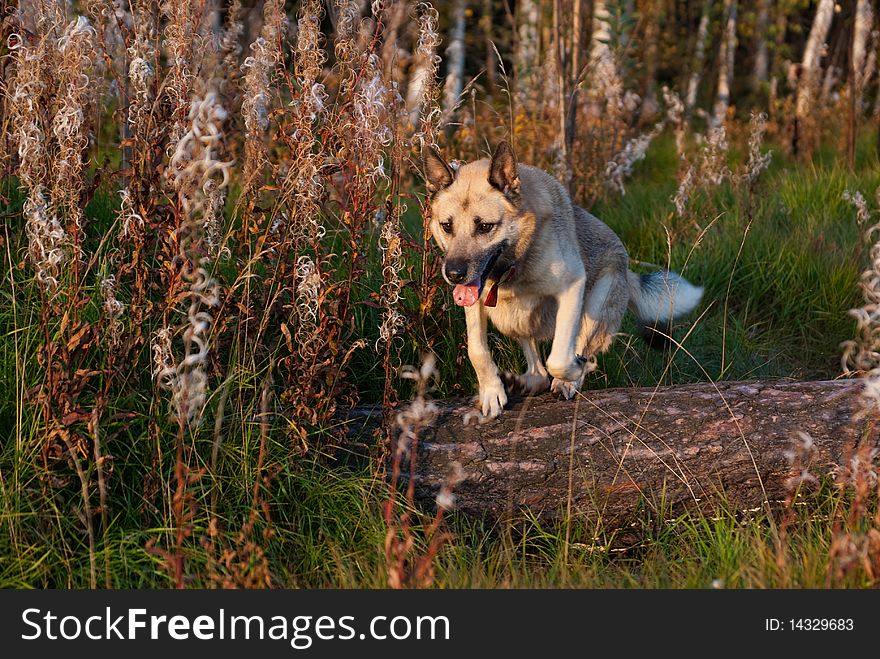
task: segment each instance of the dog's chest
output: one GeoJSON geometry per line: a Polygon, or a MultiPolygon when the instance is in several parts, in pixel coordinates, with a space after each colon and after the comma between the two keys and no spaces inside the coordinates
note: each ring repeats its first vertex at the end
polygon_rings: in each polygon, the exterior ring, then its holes
{"type": "Polygon", "coordinates": [[[553,336],[557,303],[554,297],[550,296],[526,293],[516,293],[512,290],[503,288],[499,289],[497,304],[495,307],[487,307],[489,318],[498,331],[508,336],[520,338],[534,338],[540,340],[551,339],[553,336]]]}

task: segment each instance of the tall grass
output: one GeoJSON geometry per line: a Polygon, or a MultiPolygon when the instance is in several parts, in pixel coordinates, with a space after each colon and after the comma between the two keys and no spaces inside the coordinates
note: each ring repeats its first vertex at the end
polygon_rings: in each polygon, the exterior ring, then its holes
{"type": "MultiPolygon", "coordinates": [[[[467,86],[453,125],[442,125],[438,105],[441,16],[426,2],[411,7],[412,29],[400,29],[393,2],[305,1],[291,14],[281,2],[266,2],[256,18],[233,1],[221,18],[209,3],[137,1],[129,9],[97,1],[83,17],[61,2],[23,3],[4,25],[3,139],[0,214],[4,305],[0,306],[0,585],[16,587],[518,586],[856,586],[877,584],[869,565],[842,559],[875,551],[869,521],[877,499],[843,485],[791,502],[784,550],[768,518],[720,509],[717,516],[638,522],[634,532],[580,527],[576,519],[557,529],[536,520],[495,528],[447,513],[424,516],[386,480],[413,455],[399,441],[416,423],[399,405],[414,394],[425,412],[426,373],[414,382],[399,377],[402,366],[436,354],[433,396],[470,396],[477,386],[466,357],[463,321],[438,276],[438,259],[427,234],[420,176],[413,164],[423,143],[439,144],[452,158],[474,159],[509,131],[524,158],[552,170],[556,95],[549,87],[543,101],[517,99],[514,88],[484,104],[479,80],[467,86]],[[356,404],[382,405],[386,423],[359,436],[341,419],[356,404]],[[398,60],[403,49],[415,54],[408,65],[398,60]]],[[[767,172],[759,125],[736,121],[701,140],[684,121],[673,92],[665,119],[644,132],[619,109],[603,120],[593,102],[580,106],[572,165],[576,198],[619,232],[634,260],[673,267],[706,287],[707,309],[672,362],[642,349],[630,324],[584,385],[592,388],[757,377],[836,377],[840,344],[854,333],[845,311],[860,305],[858,283],[865,252],[843,192],[880,186],[876,158],[861,143],[854,174],[820,153],[813,168],[797,167],[776,147],[767,172]]],[[[523,366],[513,343],[492,335],[502,368],[523,366]]],[[[440,504],[454,502],[454,472],[440,504]]]]}

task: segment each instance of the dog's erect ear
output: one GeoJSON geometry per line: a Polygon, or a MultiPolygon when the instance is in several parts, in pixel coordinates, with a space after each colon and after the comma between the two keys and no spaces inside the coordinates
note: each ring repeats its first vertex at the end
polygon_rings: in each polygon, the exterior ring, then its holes
{"type": "Polygon", "coordinates": [[[424,172],[426,180],[426,186],[429,193],[434,194],[442,190],[451,185],[454,179],[454,172],[444,160],[436,148],[430,145],[424,145],[422,155],[424,172]]]}
{"type": "Polygon", "coordinates": [[[489,183],[503,193],[513,204],[518,201],[520,193],[520,182],[517,171],[517,167],[513,150],[509,142],[503,140],[496,149],[491,162],[489,176],[489,183]]]}

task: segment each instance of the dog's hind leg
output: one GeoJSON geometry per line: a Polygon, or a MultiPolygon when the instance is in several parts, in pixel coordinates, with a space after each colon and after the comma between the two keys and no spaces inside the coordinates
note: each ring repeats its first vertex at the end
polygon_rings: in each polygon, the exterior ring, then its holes
{"type": "Polygon", "coordinates": [[[522,374],[504,373],[503,380],[509,393],[515,393],[535,394],[545,391],[550,387],[549,375],[542,361],[536,340],[531,337],[518,339],[527,362],[527,371],[522,374]]]}

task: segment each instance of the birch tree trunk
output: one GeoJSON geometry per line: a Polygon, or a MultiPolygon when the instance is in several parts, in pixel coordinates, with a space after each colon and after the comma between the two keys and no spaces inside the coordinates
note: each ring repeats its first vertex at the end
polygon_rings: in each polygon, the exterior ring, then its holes
{"type": "Polygon", "coordinates": [[[591,91],[595,99],[611,101],[612,94],[621,95],[618,85],[619,79],[615,57],[610,45],[613,36],[611,30],[610,17],[605,0],[595,0],[593,7],[593,20],[590,53],[590,69],[592,76],[591,91]]]}
{"type": "Polygon", "coordinates": [[[540,44],[539,37],[540,15],[540,0],[518,0],[517,5],[517,34],[514,61],[517,89],[520,102],[530,98],[534,94],[537,74],[540,70],[538,55],[540,44]]]}
{"type": "Polygon", "coordinates": [[[849,106],[847,150],[848,165],[851,170],[855,168],[855,152],[859,117],[862,103],[863,81],[865,71],[867,47],[873,20],[873,13],[868,0],[857,0],[852,20],[852,41],[849,53],[849,60],[850,68],[848,76],[849,106]]]}
{"type": "Polygon", "coordinates": [[[857,0],[854,21],[852,52],[852,61],[855,74],[855,85],[857,102],[861,102],[861,94],[867,81],[867,77],[870,75],[867,64],[868,60],[868,48],[874,16],[870,0],[857,0]]]}
{"type": "Polygon", "coordinates": [[[821,69],[821,59],[823,54],[824,46],[832,21],[834,10],[834,0],[819,0],[818,4],[803,56],[795,106],[795,119],[797,123],[796,129],[800,130],[812,111],[820,89],[821,69]]]}
{"type": "Polygon", "coordinates": [[[687,114],[691,114],[695,106],[700,81],[705,58],[706,41],[707,39],[710,16],[712,8],[712,0],[706,0],[703,11],[697,31],[695,52],[692,64],[691,74],[689,78],[685,102],[685,110],[687,114]]]}
{"type": "Polygon", "coordinates": [[[418,125],[421,101],[430,68],[429,63],[425,57],[414,48],[413,57],[413,61],[410,68],[409,77],[406,93],[406,107],[410,122],[414,126],[418,125]]]}
{"type": "Polygon", "coordinates": [[[463,87],[465,52],[465,33],[467,4],[466,0],[455,0],[452,9],[449,45],[446,51],[447,59],[447,73],[444,85],[443,113],[444,123],[451,119],[463,87]]]}
{"type": "Polygon", "coordinates": [[[768,79],[769,67],[769,51],[767,39],[771,4],[771,0],[758,0],[757,13],[754,39],[755,49],[755,58],[752,82],[752,89],[759,92],[768,79]]]}
{"type": "Polygon", "coordinates": [[[724,0],[724,29],[722,35],[719,57],[719,72],[717,94],[712,120],[713,126],[719,126],[724,123],[730,102],[730,86],[733,80],[734,72],[734,62],[736,45],[737,7],[736,0],[724,0]]]}

